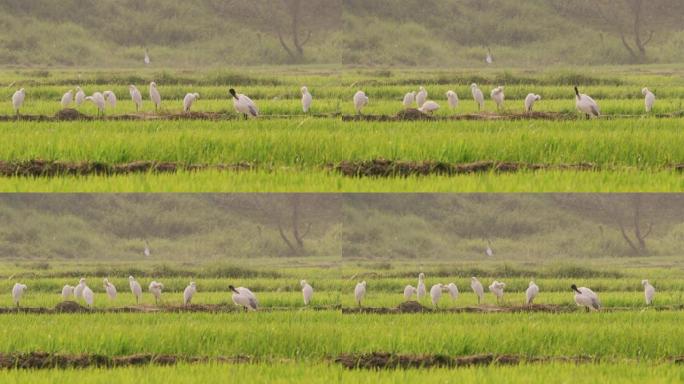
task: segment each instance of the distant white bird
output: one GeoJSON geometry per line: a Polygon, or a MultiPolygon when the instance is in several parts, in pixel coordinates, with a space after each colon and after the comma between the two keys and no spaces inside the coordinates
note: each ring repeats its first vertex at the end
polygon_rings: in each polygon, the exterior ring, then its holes
{"type": "Polygon", "coordinates": [[[137,282],[133,276],[129,276],[129,286],[132,293],[135,296],[136,300],[136,304],[139,304],[142,296],[142,289],[141,285],[137,282]]]}
{"type": "Polygon", "coordinates": [[[12,99],[13,108],[15,112],[16,115],[19,115],[19,111],[22,106],[25,99],[25,92],[24,88],[21,88],[13,94],[12,99]]]}
{"type": "Polygon", "coordinates": [[[649,113],[652,111],[656,98],[655,94],[651,92],[648,88],[642,88],[642,93],[645,97],[645,108],[647,113],[649,113]]]}
{"type": "Polygon", "coordinates": [[[94,303],[94,292],[86,285],[83,290],[83,298],[87,305],[91,308],[93,307],[94,303]]]}
{"type": "Polygon", "coordinates": [[[418,109],[420,112],[432,115],[435,111],[439,110],[440,106],[436,102],[432,101],[428,100],[430,101],[427,101],[418,109]]]}
{"type": "Polygon", "coordinates": [[[353,98],[353,100],[356,112],[360,115],[362,113],[362,109],[369,103],[369,99],[363,91],[359,90],[360,91],[357,91],[353,98]]]}
{"type": "Polygon", "coordinates": [[[183,111],[186,113],[190,112],[190,110],[194,102],[200,97],[199,93],[189,93],[184,97],[183,104],[183,111]]]}
{"type": "Polygon", "coordinates": [[[451,109],[456,109],[458,105],[459,101],[458,97],[455,91],[449,90],[446,94],[446,99],[447,97],[448,104],[451,109]]]}
{"type": "Polygon", "coordinates": [[[485,60],[486,64],[490,64],[489,65],[493,64],[493,56],[490,49],[488,47],[488,51],[485,60]]]}
{"type": "Polygon", "coordinates": [[[533,107],[536,101],[537,101],[541,100],[541,96],[531,93],[526,96],[524,103],[525,111],[525,112],[530,113],[533,111],[533,107]]]}
{"type": "Polygon", "coordinates": [[[194,282],[190,282],[188,286],[185,289],[183,293],[183,302],[185,306],[189,305],[190,304],[193,297],[197,291],[196,288],[196,283],[194,282]]]}
{"type": "Polygon", "coordinates": [[[149,257],[151,254],[151,252],[148,241],[146,239],[145,242],[145,247],[143,253],[145,257],[149,257]]]}
{"type": "Polygon", "coordinates": [[[483,301],[484,295],[484,290],[483,286],[476,277],[472,277],[471,280],[471,288],[473,291],[477,296],[478,300],[478,304],[479,304],[483,301]]]}
{"type": "Polygon", "coordinates": [[[311,285],[306,282],[308,281],[304,280],[300,280],[300,285],[302,289],[303,298],[305,306],[309,305],[313,297],[314,291],[311,285]]]}
{"type": "Polygon", "coordinates": [[[62,290],[61,295],[63,300],[65,301],[69,299],[70,297],[74,295],[74,287],[70,285],[65,285],[62,290]]]}
{"type": "Polygon", "coordinates": [[[356,284],[354,292],[355,298],[355,299],[359,307],[363,306],[362,305],[362,301],[365,295],[366,291],[366,285],[367,285],[365,281],[363,281],[356,284]]]}
{"type": "Polygon", "coordinates": [[[421,86],[418,91],[416,95],[416,101],[418,108],[422,107],[425,102],[426,102],[428,97],[428,93],[425,88],[421,86]]]}
{"type": "Polygon", "coordinates": [[[98,115],[103,114],[104,114],[105,109],[106,105],[105,99],[102,93],[98,92],[96,92],[91,96],[86,97],[86,100],[93,102],[97,107],[98,109],[98,115]]]}
{"type": "Polygon", "coordinates": [[[407,285],[404,290],[404,296],[406,300],[410,300],[413,296],[417,294],[417,289],[411,285],[407,285]]]}
{"type": "Polygon", "coordinates": [[[114,92],[109,90],[102,93],[105,99],[107,105],[112,108],[115,108],[117,103],[117,98],[114,92]]]}
{"type": "Polygon", "coordinates": [[[526,291],[526,304],[529,305],[533,304],[533,300],[535,299],[539,292],[539,288],[535,283],[534,281],[530,281],[528,287],[526,291]]]}
{"type": "Polygon", "coordinates": [[[73,101],[73,97],[74,93],[73,90],[70,90],[64,94],[61,99],[61,104],[62,108],[67,108],[73,101]]]}
{"type": "Polygon", "coordinates": [[[143,103],[141,92],[138,90],[136,86],[130,84],[129,88],[129,92],[130,96],[136,107],[136,112],[138,112],[142,109],[143,103]]]}
{"type": "Polygon", "coordinates": [[[16,307],[19,307],[21,298],[27,288],[27,286],[23,284],[17,283],[15,283],[12,290],[12,296],[14,303],[16,307]]]}
{"type": "Polygon", "coordinates": [[[259,113],[258,109],[256,105],[250,98],[245,95],[236,93],[236,91],[232,88],[228,91],[233,98],[233,103],[235,110],[239,113],[244,114],[245,118],[252,117],[258,117],[259,113]]]}
{"type": "Polygon", "coordinates": [[[256,311],[258,308],[258,302],[256,297],[249,289],[242,287],[238,287],[236,288],[230,284],[229,288],[232,292],[232,299],[235,305],[241,306],[248,310],[256,311]]]}
{"type": "Polygon", "coordinates": [[[588,310],[597,311],[601,308],[601,304],[597,294],[590,289],[585,287],[578,288],[574,283],[571,287],[575,294],[574,298],[577,305],[579,306],[583,306],[588,310]]]}
{"type": "Polygon", "coordinates": [[[148,51],[149,50],[145,49],[144,60],[145,65],[150,65],[151,62],[148,51]]]}
{"type": "Polygon", "coordinates": [[[161,299],[162,289],[163,291],[164,285],[161,283],[156,281],[152,281],[149,286],[148,289],[151,294],[155,297],[155,303],[158,304],[161,299]]]}
{"type": "Polygon", "coordinates": [[[505,98],[504,91],[504,86],[500,86],[492,90],[490,95],[492,99],[496,104],[498,110],[502,108],[504,103],[505,98]]]}
{"type": "Polygon", "coordinates": [[[443,290],[445,288],[443,284],[439,283],[437,284],[432,286],[430,291],[431,299],[434,308],[438,308],[438,304],[441,298],[443,290]]]}
{"type": "Polygon", "coordinates": [[[642,284],[644,288],[645,299],[646,305],[651,305],[655,296],[656,292],[654,286],[650,284],[648,280],[642,280],[642,284]]]}
{"type": "Polygon", "coordinates": [[[103,281],[103,285],[106,292],[109,298],[109,299],[113,300],[116,299],[117,293],[116,287],[111,283],[109,281],[106,277],[103,281]]]}
{"type": "Polygon", "coordinates": [[[503,300],[504,293],[505,283],[501,282],[495,280],[489,287],[490,292],[494,294],[495,295],[497,299],[497,303],[498,303],[503,300]]]}
{"type": "Polygon", "coordinates": [[[420,300],[427,295],[427,291],[425,283],[425,274],[421,272],[419,275],[418,279],[417,290],[417,299],[420,300]]]}
{"type": "Polygon", "coordinates": [[[484,105],[485,101],[483,92],[481,91],[477,85],[477,84],[473,83],[472,85],[471,83],[471,91],[473,98],[474,99],[478,106],[478,110],[481,111],[484,109],[484,105]]]}
{"type": "Polygon", "coordinates": [[[584,94],[580,94],[578,87],[575,87],[576,99],[576,108],[587,116],[588,118],[593,117],[600,117],[600,110],[598,104],[589,96],[584,94]]]}
{"type": "Polygon", "coordinates": [[[313,98],[311,94],[306,86],[301,87],[302,100],[301,98],[302,108],[304,113],[308,113],[312,104],[313,100],[313,98]]]}
{"type": "Polygon", "coordinates": [[[159,110],[161,106],[161,96],[157,88],[157,84],[155,82],[151,82],[149,88],[150,99],[155,105],[155,111],[159,110]]]}
{"type": "Polygon", "coordinates": [[[78,86],[76,88],[75,101],[77,106],[81,106],[85,100],[86,96],[84,91],[78,86]]]}
{"type": "Polygon", "coordinates": [[[78,285],[74,288],[74,295],[77,300],[79,299],[83,299],[83,291],[86,285],[86,280],[85,278],[81,278],[78,285]]]}
{"type": "Polygon", "coordinates": [[[458,298],[459,294],[459,291],[456,284],[452,282],[447,285],[446,288],[449,292],[452,301],[454,301],[458,298]]]}
{"type": "Polygon", "coordinates": [[[491,241],[488,241],[488,244],[485,250],[485,252],[486,256],[491,257],[493,256],[493,249],[491,247],[491,241]]]}
{"type": "Polygon", "coordinates": [[[416,96],[416,92],[414,91],[406,94],[405,95],[402,104],[405,108],[411,108],[415,102],[416,96]]]}

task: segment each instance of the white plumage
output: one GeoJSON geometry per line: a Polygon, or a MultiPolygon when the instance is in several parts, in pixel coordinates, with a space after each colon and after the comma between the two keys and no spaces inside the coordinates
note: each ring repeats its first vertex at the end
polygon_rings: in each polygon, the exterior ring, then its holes
{"type": "Polygon", "coordinates": [[[490,95],[492,99],[496,104],[497,105],[497,109],[499,109],[503,108],[503,106],[505,98],[504,91],[504,86],[500,86],[492,90],[490,95]]]}
{"type": "Polygon", "coordinates": [[[646,305],[651,305],[655,296],[656,291],[655,290],[654,286],[650,284],[648,280],[642,280],[642,284],[644,288],[645,299],[646,305]]]}
{"type": "Polygon", "coordinates": [[[471,91],[473,98],[477,104],[480,111],[484,109],[484,105],[485,101],[483,92],[481,91],[477,85],[477,84],[473,83],[472,85],[471,83],[471,91]]]}
{"type": "Polygon", "coordinates": [[[303,86],[301,89],[302,98],[301,101],[302,105],[302,109],[304,113],[308,113],[312,104],[313,100],[313,98],[311,94],[306,86],[303,86]]]}
{"type": "Polygon", "coordinates": [[[241,306],[248,310],[256,311],[258,308],[258,302],[256,297],[249,289],[242,287],[238,287],[236,288],[231,285],[229,288],[233,293],[232,295],[232,299],[235,305],[241,306]]]}
{"type": "Polygon", "coordinates": [[[431,286],[430,294],[433,307],[437,308],[442,295],[442,291],[444,290],[444,285],[440,283],[435,285],[431,286]]]}
{"type": "Polygon", "coordinates": [[[471,288],[473,291],[477,296],[478,300],[478,304],[479,304],[483,301],[484,295],[484,290],[483,286],[476,277],[472,277],[471,280],[471,288]]]}
{"type": "Polygon", "coordinates": [[[141,285],[137,282],[133,276],[129,276],[129,286],[133,295],[135,296],[136,300],[136,304],[139,304],[142,296],[142,289],[141,285]]]}
{"type": "Polygon", "coordinates": [[[303,300],[305,305],[309,305],[313,297],[314,291],[311,285],[305,280],[301,280],[300,285],[302,289],[303,300]]]}
{"type": "Polygon", "coordinates": [[[588,310],[597,311],[600,309],[601,305],[598,295],[588,288],[584,287],[577,288],[577,287],[574,283],[571,287],[575,293],[574,297],[575,301],[578,306],[584,306],[588,310]]]}
{"type": "Polygon", "coordinates": [[[81,278],[78,285],[74,288],[74,295],[76,299],[83,299],[83,291],[86,285],[86,280],[85,278],[81,278]]]}
{"type": "Polygon", "coordinates": [[[256,105],[250,98],[243,94],[239,94],[232,88],[228,91],[233,98],[233,103],[234,107],[237,112],[242,114],[246,117],[258,117],[259,113],[258,109],[256,105]]]}
{"type": "Polygon", "coordinates": [[[420,112],[425,113],[432,115],[435,111],[439,110],[440,106],[436,102],[432,101],[426,101],[419,109],[420,112]]]}
{"type": "Polygon", "coordinates": [[[83,298],[87,305],[91,308],[93,307],[94,303],[94,292],[86,285],[83,290],[83,298]]]}
{"type": "Polygon", "coordinates": [[[78,86],[77,85],[76,90],[75,101],[77,106],[78,106],[82,105],[85,100],[86,96],[84,91],[78,86]]]}
{"type": "Polygon", "coordinates": [[[148,289],[151,294],[155,297],[155,303],[158,304],[158,303],[161,299],[162,291],[164,287],[165,286],[161,283],[156,281],[152,281],[149,285],[148,289]]]}
{"type": "Polygon", "coordinates": [[[428,93],[425,88],[421,86],[419,89],[418,93],[416,95],[415,99],[418,107],[421,108],[427,100],[428,96],[428,93]]]}
{"type": "Polygon", "coordinates": [[[150,99],[155,105],[155,111],[157,111],[161,106],[161,100],[162,102],[161,96],[157,88],[157,84],[155,82],[151,82],[149,87],[149,91],[150,99]]]}
{"type": "Polygon", "coordinates": [[[353,100],[354,104],[357,114],[361,114],[362,113],[362,109],[369,103],[369,99],[363,91],[360,90],[355,93],[353,100]]]}
{"type": "Polygon", "coordinates": [[[458,298],[459,294],[459,292],[458,288],[456,284],[452,282],[447,285],[446,288],[448,291],[452,300],[453,301],[454,301],[458,298]]]}
{"type": "Polygon", "coordinates": [[[645,97],[645,109],[648,114],[652,111],[656,98],[655,94],[652,92],[647,88],[642,88],[642,93],[645,97]]]}
{"type": "Polygon", "coordinates": [[[531,93],[526,96],[526,97],[524,102],[525,112],[529,113],[533,111],[533,109],[535,102],[541,100],[541,96],[531,93]]]}
{"type": "Polygon", "coordinates": [[[136,112],[138,112],[142,109],[143,103],[141,92],[138,90],[136,86],[130,84],[129,88],[129,92],[130,96],[136,107],[136,112]]]}
{"type": "Polygon", "coordinates": [[[183,111],[186,113],[190,112],[190,110],[194,102],[200,97],[199,93],[189,93],[184,97],[183,104],[183,111]]]}
{"type": "Polygon", "coordinates": [[[62,108],[67,108],[73,101],[73,90],[70,90],[64,94],[61,99],[61,104],[62,108]]]}
{"type": "Polygon", "coordinates": [[[19,111],[22,106],[25,99],[25,92],[24,88],[21,88],[13,94],[12,99],[13,108],[16,114],[19,115],[19,111]]]}
{"type": "Polygon", "coordinates": [[[425,283],[425,274],[421,272],[419,274],[417,288],[417,299],[420,300],[427,295],[427,291],[425,283]]]}
{"type": "Polygon", "coordinates": [[[356,284],[354,292],[355,298],[355,299],[359,307],[361,307],[363,298],[364,298],[366,291],[366,285],[367,285],[365,281],[363,281],[356,284]]]}
{"type": "Polygon", "coordinates": [[[97,107],[98,109],[98,115],[100,114],[104,114],[105,109],[106,105],[105,103],[105,99],[102,93],[98,92],[96,92],[91,96],[86,97],[86,100],[93,102],[97,107]]]}
{"type": "Polygon", "coordinates": [[[413,92],[406,93],[403,99],[402,104],[405,108],[411,108],[412,106],[415,102],[416,97],[416,93],[414,90],[413,92]]]}
{"type": "Polygon", "coordinates": [[[406,300],[410,300],[413,296],[413,295],[417,294],[417,289],[411,285],[407,285],[404,290],[404,297],[406,300]]]}
{"type": "Polygon", "coordinates": [[[117,293],[116,287],[106,278],[103,281],[103,285],[107,295],[108,296],[110,300],[112,300],[116,299],[117,293]]]}
{"type": "Polygon", "coordinates": [[[64,286],[61,293],[62,299],[65,301],[69,299],[70,297],[74,295],[74,287],[68,284],[64,286]]]}
{"type": "Polygon", "coordinates": [[[453,109],[457,108],[459,101],[458,97],[455,91],[449,90],[446,94],[447,101],[450,108],[453,109]]]}
{"type": "Polygon", "coordinates": [[[15,283],[12,289],[12,296],[14,304],[18,307],[19,307],[21,298],[27,288],[27,286],[23,284],[17,283],[15,283]]]}
{"type": "Polygon", "coordinates": [[[188,286],[185,289],[183,293],[183,302],[185,306],[191,304],[192,299],[197,290],[196,289],[196,283],[194,282],[190,282],[188,286]]]}
{"type": "Polygon", "coordinates": [[[491,293],[495,295],[497,299],[497,303],[498,303],[503,299],[504,293],[505,283],[494,280],[492,284],[488,287],[491,293]]]}
{"type": "Polygon", "coordinates": [[[589,96],[585,94],[580,94],[580,93],[577,87],[575,87],[576,99],[576,108],[583,113],[587,115],[587,117],[600,117],[600,110],[598,104],[589,96]]]}
{"type": "Polygon", "coordinates": [[[539,288],[535,283],[534,281],[530,281],[528,287],[526,291],[526,304],[529,305],[533,304],[533,300],[535,299],[539,292],[539,288]]]}
{"type": "Polygon", "coordinates": [[[110,90],[103,92],[103,95],[105,99],[107,105],[112,108],[115,108],[117,103],[117,98],[114,92],[110,90]]]}
{"type": "Polygon", "coordinates": [[[147,49],[145,49],[144,61],[145,65],[150,65],[151,62],[149,54],[147,49]]]}

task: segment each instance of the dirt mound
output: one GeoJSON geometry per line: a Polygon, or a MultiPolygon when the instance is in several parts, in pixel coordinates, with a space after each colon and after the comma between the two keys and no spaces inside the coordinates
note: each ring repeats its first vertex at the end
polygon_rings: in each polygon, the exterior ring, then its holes
{"type": "Polygon", "coordinates": [[[408,301],[400,304],[397,308],[397,310],[403,313],[416,313],[430,311],[432,310],[426,307],[425,307],[418,302],[416,301],[408,301]]]}
{"type": "Polygon", "coordinates": [[[446,313],[520,313],[524,312],[533,313],[537,312],[552,313],[557,313],[572,312],[577,310],[575,306],[543,305],[539,304],[531,305],[501,307],[488,305],[483,305],[476,307],[461,307],[433,309],[426,307],[415,301],[409,301],[401,304],[395,308],[391,308],[379,307],[381,308],[365,307],[342,308],[342,314],[396,314],[419,313],[437,312],[446,313]]]}
{"type": "Polygon", "coordinates": [[[435,116],[423,113],[416,109],[407,109],[399,112],[395,115],[346,115],[342,116],[342,121],[390,122],[395,121],[449,121],[500,120],[577,120],[579,115],[572,113],[546,112],[516,113],[495,114],[495,113],[484,112],[473,114],[462,114],[447,116],[435,116]]]}
{"type": "Polygon", "coordinates": [[[54,309],[55,312],[64,313],[73,313],[88,312],[91,310],[82,306],[76,302],[72,301],[65,301],[57,304],[54,309]]]}
{"type": "Polygon", "coordinates": [[[70,355],[66,354],[52,354],[43,352],[0,354],[0,369],[53,369],[82,368],[97,367],[104,368],[153,365],[174,365],[182,362],[191,363],[198,363],[213,362],[234,364],[239,363],[247,363],[253,360],[249,357],[240,355],[235,357],[187,357],[176,355],[164,355],[138,354],[112,357],[95,354],[70,355]]]}
{"type": "Polygon", "coordinates": [[[87,120],[92,120],[92,117],[85,115],[74,109],[63,109],[56,113],[54,117],[57,120],[64,121],[87,120]]]}

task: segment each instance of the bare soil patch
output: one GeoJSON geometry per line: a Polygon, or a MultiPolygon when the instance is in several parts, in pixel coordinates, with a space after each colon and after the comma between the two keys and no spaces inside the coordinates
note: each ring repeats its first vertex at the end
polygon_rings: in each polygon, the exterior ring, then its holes
{"type": "Polygon", "coordinates": [[[218,164],[214,165],[202,164],[186,164],[170,162],[140,161],[118,164],[109,164],[98,162],[76,162],[50,161],[37,159],[33,160],[10,162],[0,161],[0,176],[9,177],[44,177],[67,176],[106,175],[117,175],[139,173],[174,173],[180,170],[197,171],[212,169],[226,171],[250,170],[255,168],[252,164],[245,162],[234,164],[218,164]]]}
{"type": "Polygon", "coordinates": [[[539,312],[548,313],[561,313],[577,311],[577,307],[573,306],[549,305],[538,304],[518,306],[499,306],[483,305],[475,307],[448,307],[443,304],[443,307],[435,309],[423,305],[415,301],[406,301],[395,308],[377,307],[364,307],[342,308],[342,314],[395,314],[418,313],[429,313],[433,312],[446,313],[531,313],[539,312]]]}
{"type": "Polygon", "coordinates": [[[87,368],[91,367],[110,368],[130,366],[161,365],[174,365],[180,363],[205,363],[209,362],[230,363],[247,363],[253,360],[246,356],[226,357],[189,357],[177,355],[165,355],[139,354],[120,356],[107,356],[95,354],[81,354],[77,355],[61,354],[54,354],[42,352],[0,354],[0,369],[48,369],[87,368]]]}

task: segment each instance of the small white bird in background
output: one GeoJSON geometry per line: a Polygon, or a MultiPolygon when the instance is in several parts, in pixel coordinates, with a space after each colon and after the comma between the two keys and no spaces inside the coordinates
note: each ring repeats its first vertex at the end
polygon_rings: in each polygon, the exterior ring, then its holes
{"type": "Polygon", "coordinates": [[[365,295],[366,291],[366,285],[367,285],[365,281],[363,281],[356,284],[354,292],[355,298],[355,299],[359,307],[363,306],[362,305],[362,301],[365,295]]]}
{"type": "Polygon", "coordinates": [[[241,306],[248,310],[256,311],[258,308],[258,302],[256,297],[249,289],[242,287],[238,287],[236,288],[230,284],[229,288],[232,292],[232,299],[235,305],[241,306]]]}
{"type": "Polygon", "coordinates": [[[418,108],[422,107],[427,100],[428,96],[428,93],[425,88],[421,86],[415,98],[418,108]]]}
{"type": "Polygon", "coordinates": [[[434,308],[438,308],[438,304],[440,300],[442,295],[442,291],[444,290],[444,285],[440,283],[437,284],[432,286],[430,291],[431,299],[434,308]]]}
{"type": "Polygon", "coordinates": [[[447,285],[446,288],[448,291],[452,300],[453,301],[457,300],[457,299],[459,295],[459,291],[456,284],[452,282],[447,285]]]}
{"type": "Polygon", "coordinates": [[[483,92],[481,91],[477,85],[477,84],[473,83],[472,85],[471,83],[471,91],[473,98],[477,104],[478,106],[478,110],[481,111],[483,110],[485,105],[484,106],[485,101],[483,92]]]}
{"type": "Polygon", "coordinates": [[[13,94],[12,99],[12,103],[14,111],[17,116],[19,115],[19,111],[23,104],[25,99],[25,92],[24,88],[21,88],[13,94]]]}
{"type": "Polygon", "coordinates": [[[497,304],[501,302],[503,299],[504,293],[505,283],[494,280],[492,284],[488,287],[491,293],[492,293],[496,296],[497,300],[497,304]]]}
{"type": "Polygon", "coordinates": [[[484,295],[484,290],[483,286],[476,277],[472,277],[471,280],[471,288],[476,295],[477,295],[478,301],[478,306],[483,301],[484,295]]]}
{"type": "Polygon", "coordinates": [[[107,278],[103,278],[103,285],[106,292],[110,300],[112,300],[116,299],[117,293],[116,287],[111,283],[109,281],[107,278]]]}
{"type": "Polygon", "coordinates": [[[586,114],[587,118],[596,117],[600,117],[600,110],[598,104],[589,96],[585,94],[580,94],[578,87],[575,87],[576,99],[576,108],[581,112],[586,114]]]}
{"type": "Polygon", "coordinates": [[[112,108],[115,108],[117,103],[117,98],[114,92],[109,90],[102,93],[105,99],[107,105],[112,108]]]}
{"type": "Polygon", "coordinates": [[[145,65],[150,65],[151,61],[149,55],[148,50],[146,47],[144,57],[144,61],[145,65]]]}
{"type": "Polygon", "coordinates": [[[133,276],[129,276],[129,286],[132,293],[135,296],[136,300],[136,304],[139,304],[142,296],[142,289],[141,285],[137,282],[133,276]]]}
{"type": "Polygon", "coordinates": [[[539,288],[535,283],[534,281],[530,281],[528,287],[526,291],[526,299],[525,303],[528,305],[532,305],[533,304],[533,300],[535,299],[539,292],[539,288]]]}
{"type": "Polygon", "coordinates": [[[416,93],[417,92],[413,91],[406,94],[405,95],[403,99],[402,104],[406,109],[411,108],[415,102],[416,97],[416,93]]]}
{"type": "Polygon", "coordinates": [[[646,113],[650,113],[652,111],[656,98],[655,94],[651,92],[648,88],[642,88],[642,93],[645,97],[645,107],[646,113]]]}
{"type": "Polygon", "coordinates": [[[492,90],[490,95],[492,99],[496,104],[497,106],[497,110],[499,110],[503,108],[505,98],[504,91],[504,86],[500,86],[492,90]]]}
{"type": "Polygon", "coordinates": [[[86,285],[83,290],[83,299],[91,310],[94,304],[94,292],[86,285]]]}
{"type": "Polygon", "coordinates": [[[85,278],[81,278],[78,285],[74,288],[74,295],[77,300],[79,299],[83,299],[83,291],[86,285],[86,280],[85,278]]]}
{"type": "Polygon", "coordinates": [[[417,299],[420,300],[427,295],[427,291],[425,281],[425,274],[421,272],[419,274],[417,288],[417,299]]]}
{"type": "Polygon", "coordinates": [[[145,257],[149,257],[151,254],[151,250],[149,246],[149,244],[147,240],[145,240],[145,245],[144,249],[143,254],[145,257]]]}
{"type": "Polygon", "coordinates": [[[311,94],[306,86],[301,87],[302,100],[301,98],[302,108],[304,113],[308,113],[312,104],[313,100],[313,98],[311,94]]]}
{"type": "Polygon", "coordinates": [[[491,257],[493,256],[493,250],[491,246],[491,241],[488,240],[488,244],[485,250],[485,252],[486,256],[491,257]]]}
{"type": "Polygon", "coordinates": [[[533,109],[535,102],[541,100],[541,96],[531,93],[526,96],[524,103],[525,111],[525,112],[530,113],[534,110],[533,109]]]}
{"type": "Polygon", "coordinates": [[[158,304],[161,299],[162,291],[164,287],[165,286],[161,283],[156,281],[152,281],[149,286],[148,289],[151,294],[155,297],[155,304],[158,304]]]}
{"type": "Polygon", "coordinates": [[[184,113],[189,113],[192,106],[195,101],[200,97],[199,93],[189,93],[184,97],[183,104],[183,109],[184,113]]]}
{"type": "Polygon", "coordinates": [[[233,104],[235,111],[244,115],[246,120],[249,117],[253,117],[255,118],[259,116],[259,112],[256,105],[250,98],[243,94],[238,94],[232,87],[229,92],[233,99],[233,104]]]}
{"type": "Polygon", "coordinates": [[[69,300],[70,297],[74,295],[74,288],[76,288],[68,284],[64,286],[61,293],[62,299],[65,301],[69,300]]]}
{"type": "Polygon", "coordinates": [[[157,88],[157,84],[155,82],[151,82],[149,87],[149,91],[150,99],[155,105],[155,112],[157,112],[161,107],[161,96],[157,88]]]}
{"type": "Polygon", "coordinates": [[[311,285],[305,280],[301,280],[300,285],[302,289],[303,298],[305,306],[308,306],[312,300],[314,291],[311,285]]]}
{"type": "Polygon", "coordinates": [[[79,87],[81,86],[77,86],[76,89],[75,100],[77,107],[82,105],[85,100],[86,96],[84,91],[79,87]]]}
{"type": "Polygon", "coordinates": [[[19,307],[21,298],[27,288],[27,286],[23,284],[19,283],[15,283],[12,289],[12,295],[13,301],[16,307],[19,307]]]}
{"type": "Polygon", "coordinates": [[[648,280],[642,280],[642,285],[644,288],[645,299],[646,305],[651,305],[655,296],[656,292],[654,286],[650,284],[648,280]]]}
{"type": "Polygon", "coordinates": [[[451,109],[456,109],[458,105],[459,101],[458,97],[455,91],[449,90],[446,94],[446,99],[447,97],[448,104],[451,109]]]}
{"type": "Polygon", "coordinates": [[[361,115],[363,107],[364,108],[369,103],[369,99],[363,91],[359,90],[355,94],[353,98],[355,109],[358,115],[361,115]]]}
{"type": "Polygon", "coordinates": [[[185,289],[183,293],[183,300],[184,306],[190,305],[193,297],[197,291],[196,288],[196,283],[194,282],[190,282],[188,286],[185,289]]]}
{"type": "Polygon", "coordinates": [[[574,283],[571,287],[575,294],[574,298],[577,305],[579,306],[583,306],[589,311],[597,311],[601,308],[601,304],[597,294],[590,289],[585,287],[578,288],[574,283]]]}
{"type": "Polygon", "coordinates": [[[64,94],[61,99],[61,104],[62,108],[67,108],[73,101],[73,90],[70,90],[64,94]]]}
{"type": "Polygon", "coordinates": [[[91,96],[86,97],[86,100],[90,101],[97,106],[98,110],[98,116],[100,115],[104,115],[106,104],[105,99],[102,93],[98,92],[96,92],[91,96]]]}
{"type": "Polygon", "coordinates": [[[407,285],[404,290],[404,296],[407,301],[411,300],[412,296],[417,294],[417,289],[411,285],[407,285]]]}
{"type": "Polygon", "coordinates": [[[493,64],[493,56],[490,48],[487,48],[488,51],[485,60],[486,64],[490,65],[493,64]]]}
{"type": "Polygon", "coordinates": [[[138,112],[142,109],[143,105],[142,95],[141,94],[137,87],[133,85],[129,85],[129,92],[130,96],[136,107],[136,112],[138,112]]]}
{"type": "Polygon", "coordinates": [[[418,110],[423,113],[429,114],[430,115],[434,114],[435,111],[439,110],[440,106],[436,102],[432,101],[426,101],[418,110]]]}

